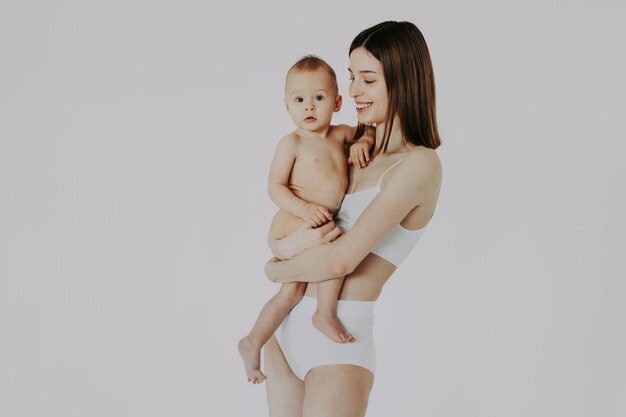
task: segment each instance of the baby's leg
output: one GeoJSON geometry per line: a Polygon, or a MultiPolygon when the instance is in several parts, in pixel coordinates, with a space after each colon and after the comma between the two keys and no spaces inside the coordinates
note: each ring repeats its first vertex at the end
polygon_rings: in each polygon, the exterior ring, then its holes
{"type": "Polygon", "coordinates": [[[291,309],[300,301],[304,294],[306,287],[306,283],[298,283],[283,284],[278,293],[267,302],[261,311],[253,327],[247,336],[240,340],[238,347],[240,354],[243,359],[248,381],[256,384],[264,381],[266,377],[260,370],[260,355],[261,349],[278,328],[291,309]]]}
{"type": "Polygon", "coordinates": [[[317,284],[317,309],[312,318],[313,324],[317,329],[333,341],[340,343],[354,342],[353,336],[348,333],[337,317],[337,301],[343,282],[343,277],[322,282],[317,284]]]}
{"type": "MultiPolygon", "coordinates": [[[[264,381],[266,377],[260,370],[260,355],[261,349],[278,328],[288,313],[302,298],[306,289],[306,283],[297,282],[282,285],[278,293],[265,304],[249,334],[240,341],[238,346],[240,354],[243,359],[248,381],[256,384],[264,381]]],[[[274,217],[269,232],[273,238],[279,239],[285,236],[302,224],[302,220],[283,211],[279,211],[274,217]]]]}
{"type": "MultiPolygon", "coordinates": [[[[339,278],[322,282],[317,284],[317,309],[312,319],[314,326],[331,340],[339,343],[354,342],[353,336],[348,333],[339,320],[336,313],[337,300],[343,283],[343,278],[339,278]]],[[[302,224],[302,220],[284,211],[279,211],[273,218],[271,229],[272,236],[276,239],[280,239],[290,233],[302,224]]]]}

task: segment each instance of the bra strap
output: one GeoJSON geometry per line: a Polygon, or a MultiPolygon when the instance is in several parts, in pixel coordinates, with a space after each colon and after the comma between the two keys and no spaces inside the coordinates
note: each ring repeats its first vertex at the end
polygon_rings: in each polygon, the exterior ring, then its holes
{"type": "Polygon", "coordinates": [[[381,183],[385,175],[392,169],[397,165],[404,160],[404,157],[403,157],[391,166],[383,173],[379,179],[377,186],[380,188],[381,183]]]}

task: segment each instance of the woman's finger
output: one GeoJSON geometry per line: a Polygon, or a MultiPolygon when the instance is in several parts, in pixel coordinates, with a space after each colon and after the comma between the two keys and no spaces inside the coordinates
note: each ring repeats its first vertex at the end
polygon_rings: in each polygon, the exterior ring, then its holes
{"type": "Polygon", "coordinates": [[[320,238],[321,238],[337,227],[333,221],[329,221],[315,230],[320,233],[320,238]]]}
{"type": "Polygon", "coordinates": [[[321,240],[321,243],[328,243],[333,241],[337,238],[342,235],[342,230],[337,226],[333,224],[335,227],[323,236],[321,240]]]}

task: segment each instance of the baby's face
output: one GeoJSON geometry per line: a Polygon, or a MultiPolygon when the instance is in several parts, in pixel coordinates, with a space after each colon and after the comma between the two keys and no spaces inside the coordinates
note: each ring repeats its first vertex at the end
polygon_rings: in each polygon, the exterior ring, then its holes
{"type": "Polygon", "coordinates": [[[332,77],[324,70],[301,72],[292,71],[287,77],[285,89],[285,103],[287,110],[296,126],[306,131],[313,132],[319,132],[330,125],[333,113],[339,111],[341,104],[341,100],[337,90],[337,86],[332,77]]]}

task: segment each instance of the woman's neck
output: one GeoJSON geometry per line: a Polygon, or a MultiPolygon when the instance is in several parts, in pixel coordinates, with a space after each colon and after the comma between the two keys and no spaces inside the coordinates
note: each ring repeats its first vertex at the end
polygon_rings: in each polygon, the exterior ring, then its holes
{"type": "MultiPolygon", "coordinates": [[[[406,152],[411,147],[409,143],[404,140],[399,119],[396,115],[394,119],[391,132],[387,143],[387,147],[385,152],[390,153],[406,152]]],[[[384,139],[386,127],[386,123],[383,122],[376,125],[376,138],[375,149],[378,149],[384,139]]]]}

